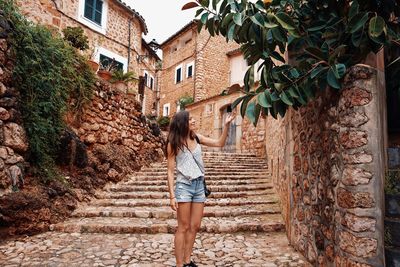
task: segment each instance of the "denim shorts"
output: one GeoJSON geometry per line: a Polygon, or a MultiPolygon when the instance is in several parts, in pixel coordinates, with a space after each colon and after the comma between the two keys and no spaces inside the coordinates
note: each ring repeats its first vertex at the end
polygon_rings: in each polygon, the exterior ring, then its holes
{"type": "Polygon", "coordinates": [[[206,199],[204,190],[204,186],[203,181],[204,181],[204,177],[200,177],[189,181],[190,184],[179,182],[176,183],[175,192],[175,197],[178,203],[179,202],[191,202],[204,203],[206,199]]]}

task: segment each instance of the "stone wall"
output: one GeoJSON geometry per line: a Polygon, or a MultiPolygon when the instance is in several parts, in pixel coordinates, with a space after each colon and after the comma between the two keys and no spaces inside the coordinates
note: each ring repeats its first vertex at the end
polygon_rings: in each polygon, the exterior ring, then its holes
{"type": "Polygon", "coordinates": [[[73,130],[88,147],[89,152],[93,146],[100,145],[121,145],[128,149],[131,149],[135,157],[131,160],[139,166],[146,165],[152,161],[163,158],[163,141],[157,130],[152,130],[148,124],[145,117],[141,114],[140,108],[140,104],[133,95],[127,95],[118,91],[113,89],[110,85],[99,81],[96,88],[95,95],[90,105],[84,110],[79,124],[74,123],[72,119],[68,122],[73,130]]]}
{"type": "Polygon", "coordinates": [[[230,60],[227,53],[240,47],[236,42],[226,42],[225,37],[219,36],[211,37],[208,31],[202,30],[198,36],[197,45],[197,53],[196,64],[197,68],[201,70],[196,77],[195,101],[197,101],[221,94],[223,90],[227,89],[230,85],[230,60]]]}
{"type": "Polygon", "coordinates": [[[267,117],[266,124],[266,147],[270,170],[277,190],[280,195],[284,217],[290,242],[316,266],[384,266],[383,245],[383,181],[385,165],[383,157],[385,129],[383,120],[385,112],[383,105],[384,93],[380,71],[363,65],[358,65],[349,70],[345,78],[345,87],[340,91],[327,90],[306,106],[296,111],[290,110],[286,117],[277,121],[267,117]]]}
{"type": "MultiPolygon", "coordinates": [[[[28,149],[28,145],[24,128],[22,124],[21,115],[19,111],[19,93],[12,85],[12,80],[13,62],[11,58],[11,48],[7,43],[6,39],[0,38],[0,197],[7,193],[17,190],[23,185],[23,172],[26,164],[24,157],[28,149]]],[[[4,29],[3,27],[1,33],[4,29]]]]}

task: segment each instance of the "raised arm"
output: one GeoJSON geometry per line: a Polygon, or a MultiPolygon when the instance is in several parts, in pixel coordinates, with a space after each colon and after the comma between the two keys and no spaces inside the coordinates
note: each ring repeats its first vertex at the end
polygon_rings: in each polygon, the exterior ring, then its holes
{"type": "Polygon", "coordinates": [[[175,156],[172,152],[171,146],[170,143],[168,143],[167,148],[167,170],[168,184],[168,188],[170,199],[170,204],[171,208],[175,211],[177,210],[177,205],[174,192],[174,178],[175,160],[175,156]]]}
{"type": "Polygon", "coordinates": [[[221,147],[225,145],[226,139],[227,137],[230,124],[235,118],[236,117],[236,113],[232,112],[234,113],[229,114],[225,121],[223,128],[223,130],[221,136],[217,139],[206,137],[200,134],[197,134],[201,144],[212,147],[221,147]]]}

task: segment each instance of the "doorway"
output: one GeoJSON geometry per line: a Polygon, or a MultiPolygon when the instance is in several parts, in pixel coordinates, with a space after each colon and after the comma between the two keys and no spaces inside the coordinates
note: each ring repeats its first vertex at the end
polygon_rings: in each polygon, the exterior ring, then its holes
{"type": "MultiPolygon", "coordinates": [[[[228,131],[228,136],[225,145],[222,149],[222,151],[232,153],[236,152],[236,134],[237,126],[235,120],[230,124],[230,127],[228,131]]],[[[221,114],[220,129],[220,133],[221,135],[224,125],[224,123],[228,115],[231,111],[231,104],[228,104],[220,109],[221,114]]]]}

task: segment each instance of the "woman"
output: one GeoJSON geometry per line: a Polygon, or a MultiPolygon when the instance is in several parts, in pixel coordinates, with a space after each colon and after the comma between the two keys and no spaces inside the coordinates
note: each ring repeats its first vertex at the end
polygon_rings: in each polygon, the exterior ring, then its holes
{"type": "Polygon", "coordinates": [[[201,147],[199,143],[206,146],[217,147],[222,147],[225,143],[228,134],[229,124],[235,119],[235,114],[230,114],[226,119],[222,134],[218,139],[214,139],[203,136],[194,132],[195,120],[189,116],[188,111],[180,111],[174,116],[170,125],[170,129],[168,137],[167,153],[168,157],[168,184],[170,199],[170,205],[173,210],[177,212],[178,225],[175,236],[175,254],[177,267],[188,266],[194,267],[198,266],[190,259],[196,235],[199,229],[203,215],[204,203],[206,199],[204,191],[204,167],[201,154],[201,147]],[[174,170],[175,166],[177,175],[175,191],[173,187],[174,181],[174,170]]]}

